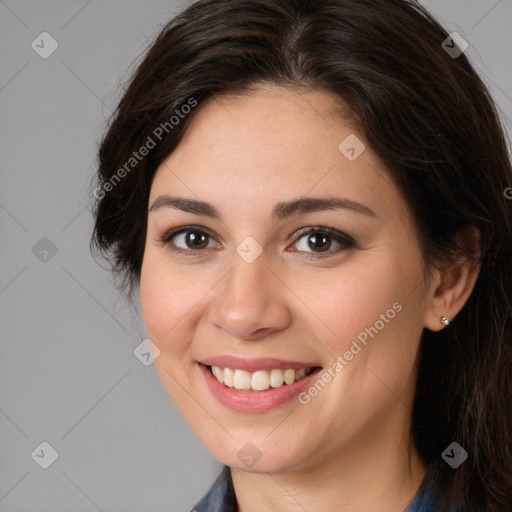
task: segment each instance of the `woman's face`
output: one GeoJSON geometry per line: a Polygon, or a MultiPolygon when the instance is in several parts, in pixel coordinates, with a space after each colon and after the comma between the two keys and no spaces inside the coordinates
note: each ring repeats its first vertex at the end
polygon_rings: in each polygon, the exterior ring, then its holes
{"type": "Polygon", "coordinates": [[[362,138],[340,114],[331,96],[320,92],[301,92],[267,87],[245,96],[216,98],[201,106],[176,150],[160,165],[150,192],[147,236],[140,283],[141,304],[148,337],[161,351],[154,364],[165,389],[188,424],[215,457],[229,466],[257,472],[284,472],[324,463],[334,457],[357,457],[405,444],[416,378],[416,358],[430,291],[425,282],[419,245],[409,210],[371,148],[362,146],[362,138]],[[159,242],[170,229],[188,228],[159,242]],[[213,366],[222,383],[209,372],[213,366]]]}

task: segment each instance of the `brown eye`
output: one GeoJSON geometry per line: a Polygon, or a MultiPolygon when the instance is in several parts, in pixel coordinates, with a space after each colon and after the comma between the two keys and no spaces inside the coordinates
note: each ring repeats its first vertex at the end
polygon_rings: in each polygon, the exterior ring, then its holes
{"type": "Polygon", "coordinates": [[[166,232],[156,240],[169,248],[173,252],[186,255],[193,255],[207,248],[216,246],[215,241],[209,233],[202,229],[189,226],[176,229],[166,232]],[[214,245],[209,245],[211,241],[214,245]]]}
{"type": "Polygon", "coordinates": [[[303,252],[307,258],[321,257],[333,255],[347,249],[353,248],[357,245],[351,237],[331,228],[319,228],[307,228],[299,231],[295,237],[294,245],[299,252],[303,252]]]}
{"type": "Polygon", "coordinates": [[[317,233],[312,235],[308,235],[308,246],[312,249],[316,251],[318,248],[318,252],[323,252],[329,249],[331,245],[331,240],[329,236],[322,234],[318,235],[317,233]]]}
{"type": "Polygon", "coordinates": [[[185,243],[189,248],[194,249],[201,249],[207,247],[209,235],[198,231],[187,231],[185,235],[185,243]]]}

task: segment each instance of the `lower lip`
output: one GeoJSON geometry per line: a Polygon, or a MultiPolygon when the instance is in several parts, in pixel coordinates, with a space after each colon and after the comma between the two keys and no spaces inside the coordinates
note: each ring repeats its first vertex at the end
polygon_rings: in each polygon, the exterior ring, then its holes
{"type": "Polygon", "coordinates": [[[199,363],[199,367],[205,377],[209,389],[221,404],[229,408],[238,412],[258,413],[267,411],[277,407],[293,399],[309,384],[311,380],[320,370],[320,368],[315,370],[307,376],[300,380],[290,385],[285,384],[276,388],[270,388],[264,391],[243,391],[228,387],[218,381],[211,373],[205,365],[199,363]]]}

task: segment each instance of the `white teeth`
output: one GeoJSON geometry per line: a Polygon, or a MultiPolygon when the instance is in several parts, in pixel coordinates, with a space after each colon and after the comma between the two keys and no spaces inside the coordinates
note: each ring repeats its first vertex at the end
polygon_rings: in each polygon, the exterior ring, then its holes
{"type": "Polygon", "coordinates": [[[233,383],[235,388],[239,390],[247,390],[251,389],[251,374],[247,371],[236,369],[234,373],[233,383]]]}
{"type": "Polygon", "coordinates": [[[213,374],[217,379],[220,383],[223,383],[223,373],[221,369],[215,366],[212,366],[212,372],[213,374]]]}
{"type": "MultiPolygon", "coordinates": [[[[220,374],[222,375],[222,372],[223,373],[223,380],[225,385],[229,387],[234,387],[234,374],[233,370],[229,368],[225,368],[223,372],[223,371],[219,369],[220,374]]],[[[212,369],[214,368],[213,366],[212,369]]]]}
{"type": "Polygon", "coordinates": [[[283,385],[284,379],[283,370],[279,369],[272,369],[270,375],[270,386],[274,388],[279,387],[283,385]]]}
{"type": "Polygon", "coordinates": [[[295,371],[296,370],[290,369],[286,369],[284,372],[284,382],[289,385],[295,382],[295,376],[296,378],[295,371]]]}
{"type": "Polygon", "coordinates": [[[296,380],[299,380],[306,376],[306,368],[305,370],[304,368],[297,371],[296,370],[295,376],[296,380]]]}
{"type": "Polygon", "coordinates": [[[270,387],[270,378],[267,371],[261,370],[262,371],[257,371],[252,374],[252,380],[251,385],[252,389],[257,391],[266,390],[270,387]]]}
{"type": "Polygon", "coordinates": [[[246,390],[261,391],[268,390],[270,387],[275,388],[282,386],[283,384],[290,385],[310,374],[313,368],[303,368],[296,371],[293,369],[273,369],[269,371],[265,370],[259,370],[251,373],[247,371],[238,369],[222,368],[212,365],[211,370],[213,374],[219,382],[229,387],[241,390],[246,390]]]}

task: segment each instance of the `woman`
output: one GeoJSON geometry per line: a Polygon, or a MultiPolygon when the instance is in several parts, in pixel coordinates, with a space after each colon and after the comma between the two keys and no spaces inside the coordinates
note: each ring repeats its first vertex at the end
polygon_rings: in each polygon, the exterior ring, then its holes
{"type": "Polygon", "coordinates": [[[404,0],[199,0],[165,26],[135,70],[100,146],[93,245],[108,256],[130,295],[138,287],[146,329],[162,384],[193,431],[225,468],[195,509],[199,511],[457,511],[512,511],[511,419],[512,311],[512,203],[505,192],[512,184],[512,172],[503,130],[492,99],[463,53],[464,39],[447,33],[418,3],[404,0]]]}

